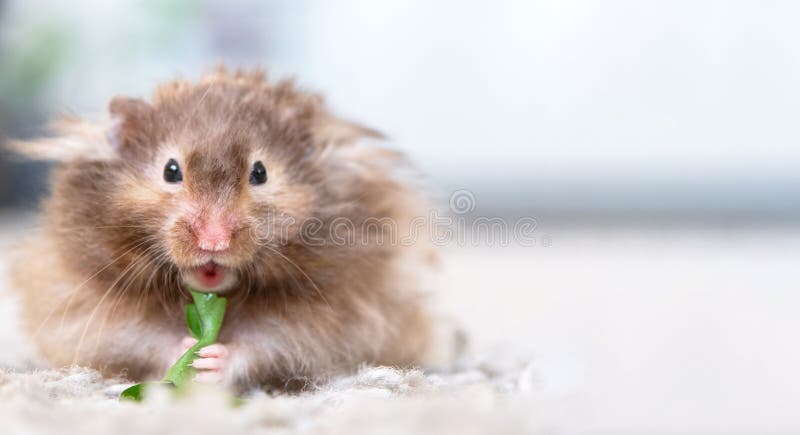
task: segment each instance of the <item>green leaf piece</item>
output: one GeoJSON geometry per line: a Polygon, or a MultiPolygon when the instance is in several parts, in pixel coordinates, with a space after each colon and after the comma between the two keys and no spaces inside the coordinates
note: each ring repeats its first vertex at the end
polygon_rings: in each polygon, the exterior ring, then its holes
{"type": "Polygon", "coordinates": [[[147,391],[154,386],[161,386],[174,387],[174,385],[169,382],[145,382],[147,383],[136,384],[124,390],[120,395],[120,400],[125,400],[137,402],[141,402],[144,398],[147,391]]]}
{"type": "Polygon", "coordinates": [[[186,307],[186,322],[189,329],[190,333],[193,338],[198,339],[202,334],[202,330],[200,316],[195,304],[188,304],[186,307]]]}
{"type": "Polygon", "coordinates": [[[171,382],[180,389],[193,378],[196,372],[191,364],[197,357],[197,352],[201,349],[216,342],[218,334],[222,324],[227,304],[227,300],[214,294],[202,293],[191,290],[192,295],[199,319],[199,333],[198,342],[184,353],[169,370],[163,380],[171,382]]]}
{"type": "Polygon", "coordinates": [[[124,390],[120,395],[120,400],[127,400],[131,401],[140,402],[143,400],[143,391],[145,388],[145,384],[136,384],[124,390]]]}
{"type": "Polygon", "coordinates": [[[186,351],[169,370],[161,382],[153,382],[133,385],[122,392],[120,398],[139,402],[143,399],[149,386],[154,384],[171,385],[180,390],[189,384],[197,372],[191,365],[197,357],[197,352],[201,349],[216,342],[224,317],[227,305],[227,300],[214,294],[198,292],[190,289],[194,303],[186,306],[186,322],[192,336],[198,340],[196,344],[186,351]]]}

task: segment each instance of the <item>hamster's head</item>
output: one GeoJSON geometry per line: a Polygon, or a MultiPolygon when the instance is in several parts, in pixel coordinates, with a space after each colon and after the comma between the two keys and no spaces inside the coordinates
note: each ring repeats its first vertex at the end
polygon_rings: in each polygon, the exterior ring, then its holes
{"type": "MultiPolygon", "coordinates": [[[[179,81],[160,86],[152,102],[119,96],[110,102],[111,124],[95,132],[79,126],[71,134],[67,123],[66,135],[81,135],[75,146],[79,148],[55,176],[49,216],[59,215],[59,226],[77,229],[69,232],[73,251],[83,237],[88,253],[74,253],[95,259],[87,263],[97,267],[120,256],[125,258],[107,269],[123,275],[136,273],[138,263],[155,267],[192,288],[206,292],[223,292],[233,289],[267,258],[293,259],[285,247],[299,240],[302,223],[331,209],[330,201],[351,201],[355,199],[328,191],[330,179],[320,164],[320,157],[332,143],[376,133],[349,123],[338,124],[324,111],[319,97],[297,91],[290,83],[268,84],[261,75],[219,72],[197,83],[179,81]]],[[[62,149],[66,141],[64,136],[52,140],[60,140],[62,149]]]]}

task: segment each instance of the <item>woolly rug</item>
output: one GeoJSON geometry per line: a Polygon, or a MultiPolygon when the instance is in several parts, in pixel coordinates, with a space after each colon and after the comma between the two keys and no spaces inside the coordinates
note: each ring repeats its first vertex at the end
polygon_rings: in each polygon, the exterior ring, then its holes
{"type": "Polygon", "coordinates": [[[198,390],[188,397],[176,400],[166,393],[152,395],[145,404],[119,402],[117,395],[127,385],[119,380],[105,380],[92,370],[81,368],[0,372],[0,420],[5,434],[35,433],[130,434],[268,433],[272,434],[317,433],[380,433],[384,434],[405,433],[427,434],[440,433],[478,434],[549,433],[552,425],[542,414],[532,391],[535,382],[531,367],[497,369],[474,361],[445,372],[400,371],[384,367],[365,367],[353,376],[337,378],[308,392],[295,395],[255,393],[250,395],[243,406],[233,408],[224,393],[213,389],[198,390]]]}
{"type": "Polygon", "coordinates": [[[376,433],[458,433],[463,434],[550,433],[554,426],[553,414],[537,395],[537,373],[530,359],[515,357],[499,358],[495,353],[469,353],[458,361],[442,367],[412,370],[365,366],[353,375],[334,378],[296,394],[270,394],[260,391],[249,393],[243,406],[232,408],[228,394],[209,387],[201,387],[188,397],[176,399],[165,393],[156,393],[143,404],[121,402],[116,398],[129,383],[124,379],[104,379],[96,371],[79,367],[53,369],[41,364],[17,325],[17,304],[3,279],[7,265],[6,254],[21,220],[15,219],[0,226],[0,300],[0,433],[7,434],[194,434],[253,433],[288,434],[300,433],[347,434],[376,433]]]}

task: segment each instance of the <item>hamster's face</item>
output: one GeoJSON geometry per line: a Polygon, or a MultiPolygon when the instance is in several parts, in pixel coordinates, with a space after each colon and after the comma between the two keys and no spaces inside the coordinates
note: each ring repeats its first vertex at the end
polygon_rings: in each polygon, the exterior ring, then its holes
{"type": "Polygon", "coordinates": [[[142,175],[122,190],[123,204],[134,215],[148,216],[155,223],[153,236],[162,243],[170,261],[176,265],[184,282],[195,289],[207,292],[221,292],[237,284],[241,270],[251,264],[256,256],[280,252],[283,244],[295,236],[304,218],[310,215],[315,195],[310,186],[292,172],[292,163],[279,153],[273,155],[258,139],[229,133],[169,140],[159,146],[157,151],[142,169],[142,175]]]}
{"type": "MultiPolygon", "coordinates": [[[[353,218],[390,215],[395,203],[385,199],[399,188],[379,170],[368,170],[338,153],[362,137],[379,137],[378,133],[328,115],[317,96],[297,91],[289,82],[268,83],[261,74],[219,72],[196,83],[177,81],[160,86],[152,102],[119,96],[110,102],[111,125],[70,119],[55,128],[60,135],[38,141],[23,149],[27,155],[63,162],[55,172],[46,216],[62,254],[79,273],[101,280],[101,288],[138,289],[143,294],[179,295],[179,282],[205,292],[220,292],[242,288],[257,291],[282,283],[282,291],[313,285],[304,270],[333,262],[345,255],[321,255],[320,238],[326,247],[332,222],[344,215],[353,218]],[[315,228],[315,244],[303,243],[308,222],[315,228]]],[[[377,158],[373,153],[360,158],[377,158]]]]}
{"type": "Polygon", "coordinates": [[[162,261],[175,266],[183,282],[194,289],[206,292],[222,292],[233,288],[256,263],[266,257],[283,256],[283,247],[298,236],[300,225],[312,214],[317,195],[313,186],[315,170],[308,157],[314,150],[303,124],[282,123],[277,113],[262,105],[249,105],[242,92],[235,87],[219,86],[209,92],[200,87],[179,93],[160,105],[142,107],[142,101],[119,100],[116,109],[124,115],[114,132],[118,141],[124,176],[120,177],[113,192],[114,222],[126,221],[154,245],[162,261]]]}

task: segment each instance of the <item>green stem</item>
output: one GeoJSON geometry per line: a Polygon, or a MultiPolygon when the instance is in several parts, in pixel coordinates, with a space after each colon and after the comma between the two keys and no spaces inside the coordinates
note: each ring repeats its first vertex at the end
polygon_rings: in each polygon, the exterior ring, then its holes
{"type": "MultiPolygon", "coordinates": [[[[175,386],[179,390],[193,380],[196,371],[192,366],[193,361],[198,357],[197,352],[201,349],[216,342],[225,315],[227,300],[214,294],[196,292],[196,291],[189,289],[195,304],[189,304],[186,309],[186,319],[191,335],[199,341],[184,353],[168,371],[161,383],[175,386]]],[[[121,393],[121,399],[139,401],[143,399],[144,391],[149,383],[133,385],[121,393]]]]}
{"type": "Polygon", "coordinates": [[[186,351],[168,371],[163,380],[173,383],[176,387],[180,388],[192,379],[197,371],[191,366],[196,357],[199,350],[216,342],[224,317],[227,303],[226,299],[219,297],[214,294],[202,293],[190,290],[199,316],[201,330],[196,344],[186,351]]]}

